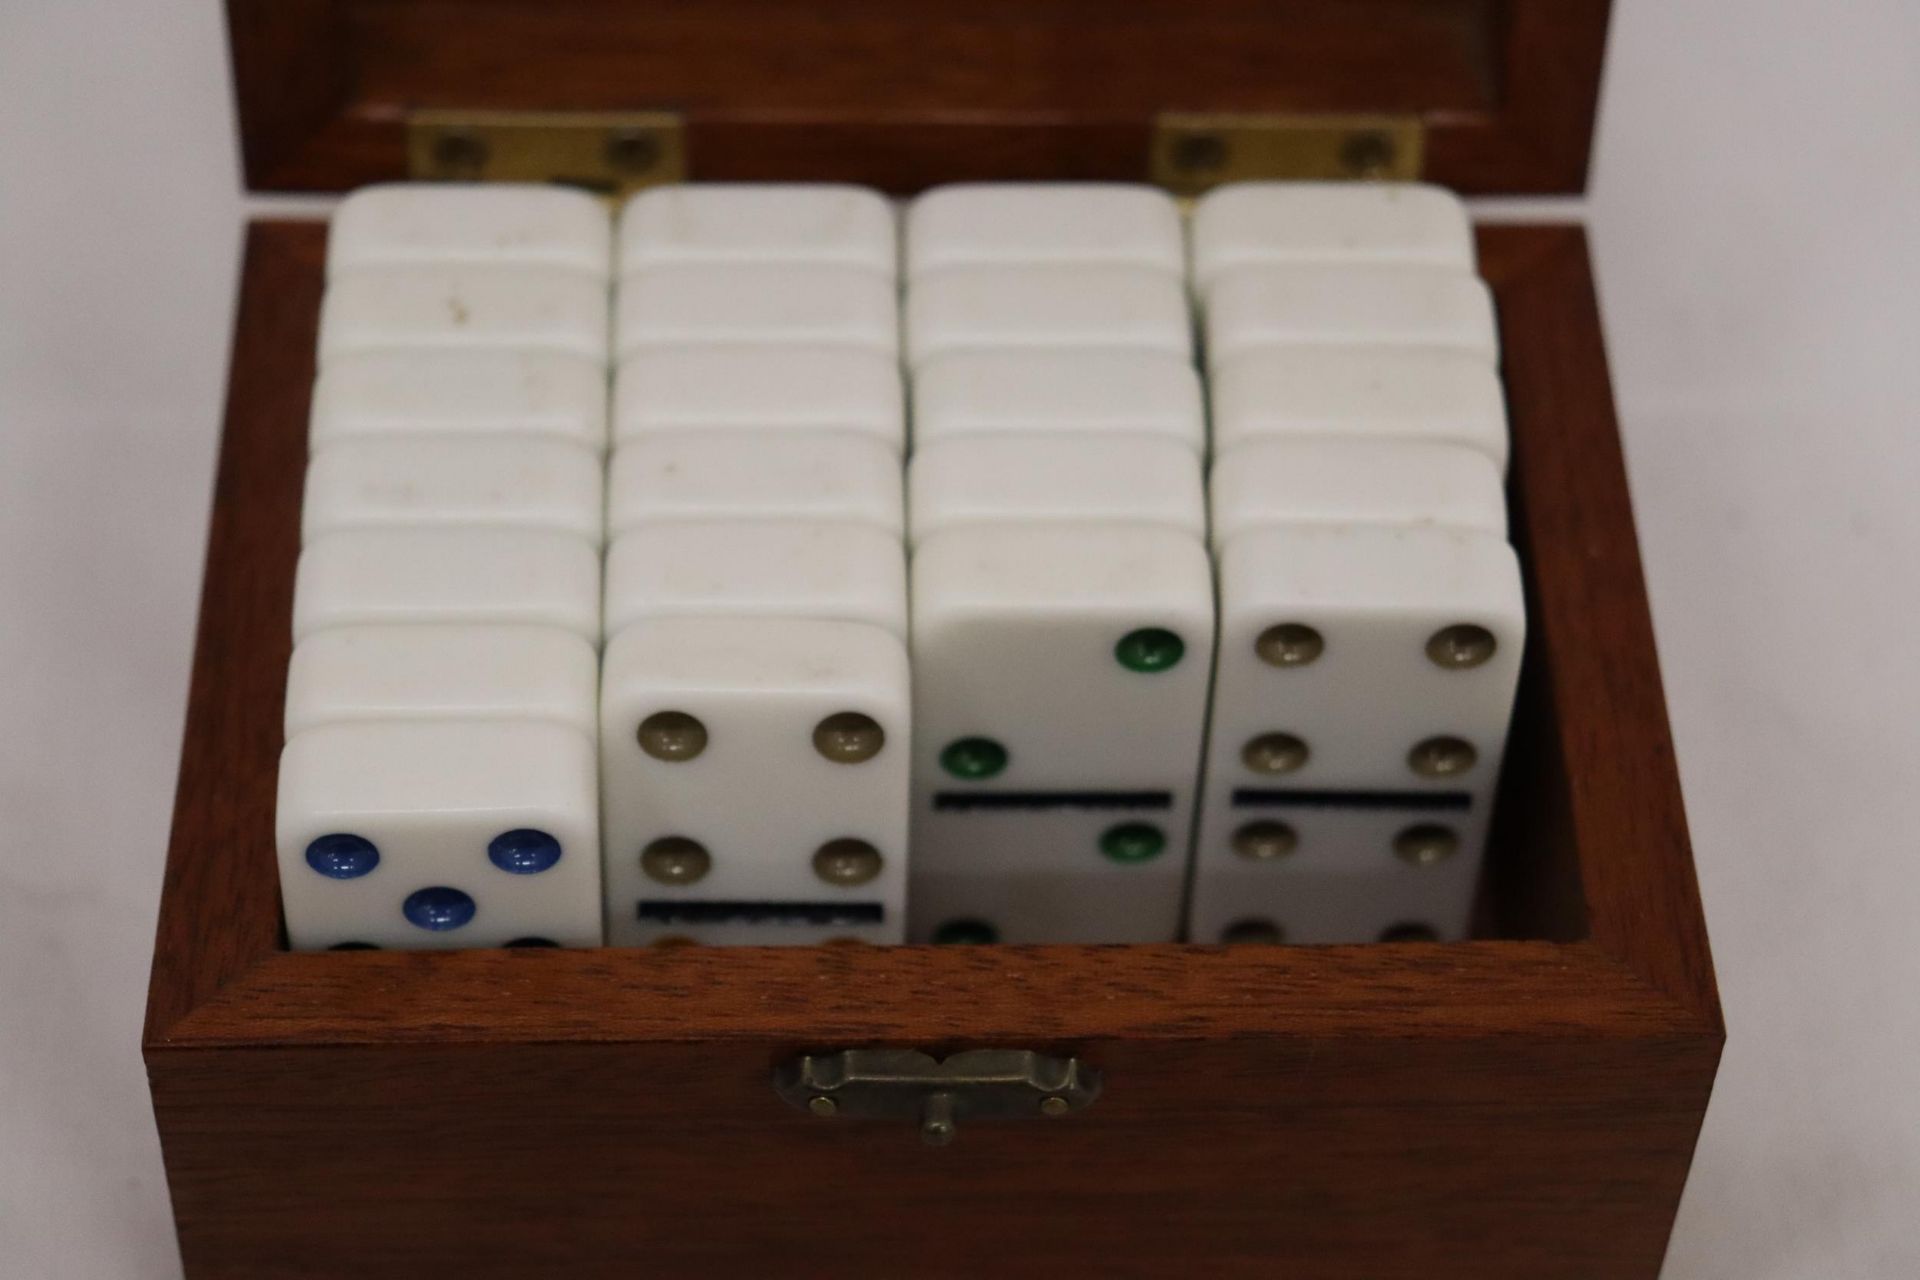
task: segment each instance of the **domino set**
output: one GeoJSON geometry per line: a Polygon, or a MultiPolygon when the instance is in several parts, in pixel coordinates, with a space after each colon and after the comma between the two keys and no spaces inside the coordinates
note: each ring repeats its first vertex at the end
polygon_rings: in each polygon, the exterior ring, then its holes
{"type": "Polygon", "coordinates": [[[1466,936],[1525,634],[1518,565],[1505,537],[1506,428],[1493,315],[1460,202],[1434,187],[1261,183],[1221,188],[1187,218],[1159,191],[1120,184],[974,185],[933,189],[904,210],[860,187],[678,185],[635,196],[613,227],[598,200],[554,187],[390,186],[351,196],[333,220],[297,584],[278,819],[283,908],[294,948],[870,942],[1349,942],[1466,936]]]}

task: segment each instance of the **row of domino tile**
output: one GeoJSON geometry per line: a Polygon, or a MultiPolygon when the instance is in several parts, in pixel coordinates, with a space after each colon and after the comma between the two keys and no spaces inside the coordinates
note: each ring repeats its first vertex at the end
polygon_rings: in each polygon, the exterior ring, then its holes
{"type": "Polygon", "coordinates": [[[600,204],[580,193],[382,189],[349,198],[332,222],[298,566],[276,825],[288,941],[297,948],[598,944],[602,937],[596,736],[611,230],[600,204]]]}
{"type": "Polygon", "coordinates": [[[907,208],[907,342],[916,413],[909,477],[916,727],[910,936],[917,942],[1167,942],[1177,937],[1214,630],[1201,460],[1203,436],[1179,211],[1165,194],[1134,186],[939,188],[907,208]]]}
{"type": "Polygon", "coordinates": [[[619,228],[617,416],[610,476],[601,755],[608,943],[901,942],[907,891],[907,764],[911,737],[902,471],[903,424],[894,210],[880,195],[852,187],[683,187],[647,191],[627,204],[619,228]]]}
{"type": "Polygon", "coordinates": [[[1430,188],[1251,185],[1226,189],[1199,203],[1191,230],[1193,271],[1207,346],[1215,455],[1209,484],[1218,584],[1219,640],[1188,924],[1193,941],[1362,942],[1466,937],[1523,647],[1525,614],[1518,563],[1508,543],[1503,481],[1507,444],[1492,298],[1476,274],[1472,227],[1458,199],[1430,188]]]}

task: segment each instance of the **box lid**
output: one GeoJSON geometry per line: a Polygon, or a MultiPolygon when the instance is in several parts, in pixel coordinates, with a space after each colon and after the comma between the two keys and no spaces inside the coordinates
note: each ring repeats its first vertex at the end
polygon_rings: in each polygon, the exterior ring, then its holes
{"type": "Polygon", "coordinates": [[[639,179],[682,175],[703,180],[851,180],[905,193],[938,182],[979,178],[1157,180],[1194,190],[1234,176],[1419,176],[1471,193],[1573,193],[1584,186],[1611,0],[465,0],[227,0],[247,182],[256,191],[333,191],[381,180],[485,170],[485,148],[456,127],[479,114],[651,112],[633,132],[586,136],[639,179]]]}

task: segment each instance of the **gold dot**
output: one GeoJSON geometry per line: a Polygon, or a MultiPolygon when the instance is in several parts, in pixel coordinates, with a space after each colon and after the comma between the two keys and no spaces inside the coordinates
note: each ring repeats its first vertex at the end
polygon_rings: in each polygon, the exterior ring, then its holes
{"type": "Polygon", "coordinates": [[[1459,738],[1442,735],[1424,740],[1411,749],[1408,755],[1408,765],[1419,776],[1434,778],[1454,777],[1463,774],[1472,768],[1477,760],[1477,752],[1471,744],[1459,738]]]}
{"type": "Polygon", "coordinates": [[[637,732],[638,745],[651,757],[668,762],[683,762],[699,756],[707,746],[708,736],[706,728],[697,718],[679,711],[662,711],[649,716],[641,722],[637,732]]]}
{"type": "Polygon", "coordinates": [[[1436,824],[1419,824],[1405,829],[1394,838],[1394,851],[1401,860],[1416,866],[1430,866],[1446,860],[1459,850],[1459,836],[1450,828],[1436,824]]]}
{"type": "Polygon", "coordinates": [[[1249,740],[1242,749],[1241,758],[1248,769],[1261,774],[1282,774],[1294,772],[1304,766],[1310,754],[1307,744],[1301,739],[1291,734],[1276,732],[1257,736],[1249,740]]]}
{"type": "Polygon", "coordinates": [[[839,838],[827,842],[819,847],[811,861],[816,877],[830,884],[847,887],[868,883],[880,874],[884,860],[878,850],[868,842],[854,838],[839,838]]]}
{"type": "Polygon", "coordinates": [[[881,751],[885,742],[885,731],[872,717],[856,712],[841,712],[822,719],[812,732],[815,749],[824,757],[838,763],[859,763],[871,759],[881,751]]]}
{"type": "Polygon", "coordinates": [[[641,869],[651,880],[670,885],[689,885],[707,876],[713,859],[704,846],[688,837],[669,836],[654,840],[645,847],[640,856],[641,869]]]}
{"type": "Polygon", "coordinates": [[[1291,826],[1277,821],[1263,820],[1244,824],[1234,834],[1232,840],[1233,850],[1241,857],[1255,861],[1267,861],[1279,859],[1293,853],[1298,843],[1297,833],[1291,826]]]}
{"type": "Polygon", "coordinates": [[[1435,942],[1439,940],[1437,931],[1428,925],[1415,922],[1407,922],[1388,927],[1380,936],[1380,941],[1388,943],[1435,942]]]}
{"type": "Polygon", "coordinates": [[[1492,658],[1497,648],[1496,638],[1486,628],[1471,624],[1458,624],[1443,628],[1432,635],[1426,644],[1426,654],[1434,664],[1446,669],[1470,669],[1480,666],[1492,658]]]}
{"type": "Polygon", "coordinates": [[[1266,628],[1255,641],[1256,655],[1271,666],[1285,668],[1303,666],[1314,662],[1324,652],[1324,639],[1318,631],[1302,624],[1286,623],[1266,628]]]}
{"type": "Polygon", "coordinates": [[[1282,940],[1283,935],[1279,926],[1270,920],[1260,919],[1245,919],[1232,923],[1222,933],[1220,942],[1231,945],[1279,944],[1282,940]]]}

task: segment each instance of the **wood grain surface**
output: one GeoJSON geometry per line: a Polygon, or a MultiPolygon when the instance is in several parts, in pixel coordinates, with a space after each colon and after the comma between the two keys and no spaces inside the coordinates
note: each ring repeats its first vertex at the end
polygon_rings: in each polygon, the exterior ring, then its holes
{"type": "Polygon", "coordinates": [[[190,1276],[930,1276],[1651,1277],[1658,1269],[1722,1042],[1582,234],[1571,227],[1501,227],[1482,233],[1483,264],[1501,305],[1514,434],[1515,519],[1533,614],[1522,707],[1497,821],[1485,939],[1465,944],[1322,948],[859,947],[293,954],[280,949],[272,812],[324,232],[318,224],[259,223],[248,244],[176,815],[158,931],[145,1049],[182,1246],[190,1276]],[[811,1118],[776,1100],[768,1072],[793,1053],[877,1045],[923,1048],[1016,1047],[1080,1054],[1106,1075],[1106,1093],[1077,1117],[966,1126],[951,1149],[925,1149],[907,1124],[811,1118]]]}
{"type": "Polygon", "coordinates": [[[405,176],[404,117],[413,108],[556,110],[672,109],[684,112],[692,177],[858,181],[901,193],[948,180],[1033,178],[1144,179],[1152,118],[1164,111],[1331,113],[1382,111],[1423,116],[1429,128],[1428,177],[1468,192],[1574,192],[1584,187],[1610,0],[813,0],[496,0],[458,5],[439,0],[227,0],[247,179],[253,189],[336,190],[405,176]]]}

